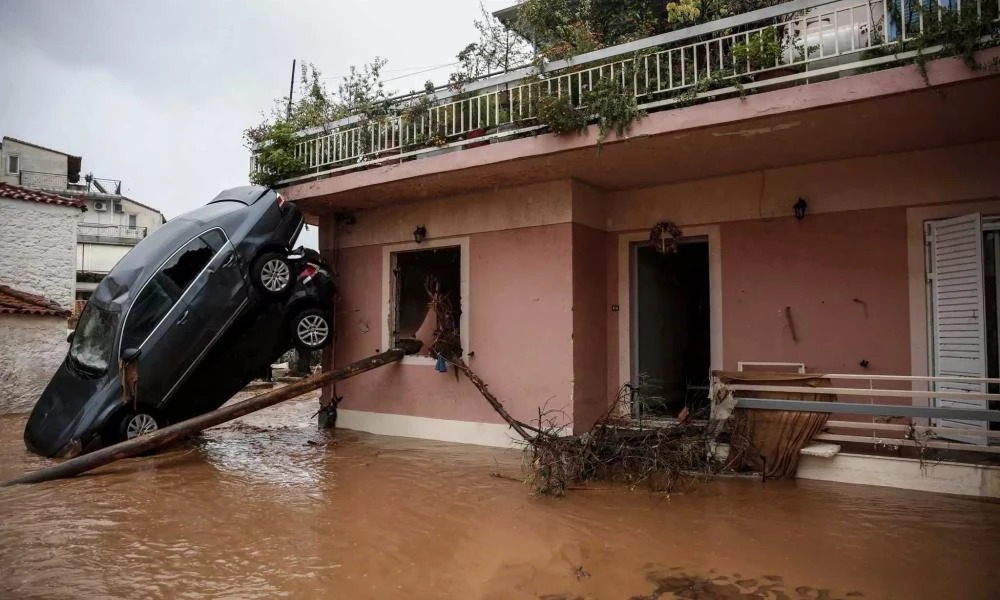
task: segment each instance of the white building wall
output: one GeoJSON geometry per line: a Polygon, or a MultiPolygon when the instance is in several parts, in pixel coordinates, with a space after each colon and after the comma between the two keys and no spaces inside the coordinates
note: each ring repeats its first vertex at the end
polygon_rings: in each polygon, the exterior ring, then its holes
{"type": "Polygon", "coordinates": [[[66,319],[62,317],[9,314],[0,314],[0,329],[3,333],[3,342],[0,347],[0,413],[21,412],[29,411],[37,400],[64,358],[68,348],[66,319]]]}
{"type": "Polygon", "coordinates": [[[44,296],[68,309],[72,308],[75,288],[77,225],[80,212],[79,208],[0,198],[0,282],[19,290],[44,296]]]}
{"type": "Polygon", "coordinates": [[[134,246],[87,243],[78,243],[77,248],[77,270],[81,271],[99,273],[107,273],[127,252],[131,250],[134,246]]]}
{"type": "Polygon", "coordinates": [[[163,223],[162,215],[158,212],[122,198],[121,201],[123,212],[115,213],[113,207],[112,196],[105,196],[97,198],[89,197],[85,199],[88,210],[79,218],[82,224],[120,225],[127,227],[129,214],[135,214],[137,218],[136,227],[147,227],[147,233],[151,233],[163,223]],[[105,204],[106,210],[100,211],[96,210],[96,203],[99,199],[105,204]]]}
{"type": "MultiPolygon", "coordinates": [[[[65,187],[68,168],[68,157],[64,154],[50,151],[22,144],[5,137],[0,154],[0,181],[19,186],[19,175],[7,173],[8,162],[7,157],[13,153],[20,157],[20,170],[35,173],[46,173],[58,175],[61,186],[65,187]]],[[[35,183],[37,187],[51,188],[51,185],[37,185],[44,182],[40,180],[35,183]]],[[[56,178],[48,178],[54,182],[56,178]]],[[[28,185],[32,182],[24,182],[28,185]]],[[[39,179],[37,175],[33,178],[39,179]]]]}

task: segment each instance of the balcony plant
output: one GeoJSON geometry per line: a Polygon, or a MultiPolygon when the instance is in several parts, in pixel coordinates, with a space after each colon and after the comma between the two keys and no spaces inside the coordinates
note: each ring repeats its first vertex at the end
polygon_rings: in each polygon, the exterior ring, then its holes
{"type": "Polygon", "coordinates": [[[754,34],[748,34],[747,41],[734,44],[732,48],[732,56],[736,73],[754,72],[777,67],[780,63],[783,50],[783,45],[777,27],[767,27],[754,34]]]}

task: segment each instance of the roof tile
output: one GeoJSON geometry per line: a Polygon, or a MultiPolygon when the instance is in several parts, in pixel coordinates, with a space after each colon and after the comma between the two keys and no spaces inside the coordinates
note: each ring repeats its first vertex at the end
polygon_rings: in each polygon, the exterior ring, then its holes
{"type": "Polygon", "coordinates": [[[65,197],[12,185],[0,182],[0,197],[4,198],[67,206],[87,210],[83,199],[65,197]]]}
{"type": "Polygon", "coordinates": [[[69,317],[72,313],[55,302],[41,296],[17,290],[6,285],[0,284],[0,314],[24,314],[69,317]]]}

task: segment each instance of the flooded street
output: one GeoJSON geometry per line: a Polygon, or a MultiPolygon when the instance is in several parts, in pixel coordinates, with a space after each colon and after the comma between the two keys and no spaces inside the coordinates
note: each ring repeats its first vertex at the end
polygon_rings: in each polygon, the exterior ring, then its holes
{"type": "MultiPolygon", "coordinates": [[[[157,456],[125,461],[76,479],[0,490],[0,595],[4,598],[541,598],[789,598],[924,598],[987,599],[1000,597],[1000,572],[995,567],[1000,541],[1000,504],[886,489],[820,483],[729,480],[700,485],[669,497],[618,488],[575,490],[562,499],[532,497],[523,484],[493,475],[520,476],[519,453],[340,432],[328,436],[314,428],[315,398],[282,405],[207,432],[195,440],[157,456]]],[[[26,452],[20,439],[25,416],[0,416],[0,478],[7,479],[47,463],[26,452]]]]}

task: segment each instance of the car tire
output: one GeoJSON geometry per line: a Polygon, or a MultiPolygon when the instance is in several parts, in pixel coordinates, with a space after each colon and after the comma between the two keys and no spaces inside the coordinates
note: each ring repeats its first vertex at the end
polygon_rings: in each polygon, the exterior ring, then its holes
{"type": "Polygon", "coordinates": [[[296,347],[311,351],[320,350],[328,345],[332,337],[332,328],[328,314],[320,309],[307,309],[297,314],[290,322],[291,334],[296,347]]]}
{"type": "Polygon", "coordinates": [[[263,254],[254,261],[252,269],[252,277],[254,285],[265,295],[274,298],[283,297],[293,286],[294,272],[291,264],[283,254],[270,252],[263,254]]]}
{"type": "Polygon", "coordinates": [[[138,411],[129,411],[122,418],[119,425],[118,437],[119,441],[125,441],[133,439],[140,436],[149,434],[160,428],[160,420],[149,410],[140,408],[138,411]]]}

